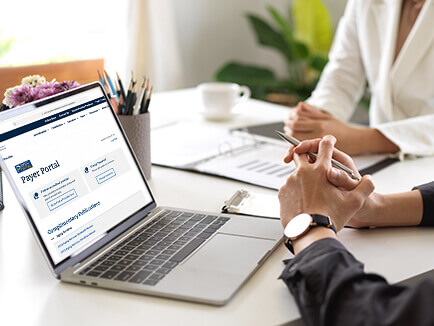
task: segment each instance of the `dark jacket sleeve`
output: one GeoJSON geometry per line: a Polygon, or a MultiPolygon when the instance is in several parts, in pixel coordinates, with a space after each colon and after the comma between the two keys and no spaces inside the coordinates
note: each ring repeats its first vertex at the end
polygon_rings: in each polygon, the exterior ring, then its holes
{"type": "Polygon", "coordinates": [[[415,187],[414,189],[418,189],[421,192],[423,201],[423,216],[421,221],[420,226],[434,226],[434,182],[431,182],[426,184],[415,187]]]}
{"type": "Polygon", "coordinates": [[[295,299],[306,325],[407,325],[434,325],[434,279],[426,279],[417,286],[411,288],[399,285],[389,285],[385,279],[379,275],[364,273],[363,265],[352,256],[339,241],[332,239],[323,239],[314,243],[289,261],[280,278],[285,282],[295,299]]]}

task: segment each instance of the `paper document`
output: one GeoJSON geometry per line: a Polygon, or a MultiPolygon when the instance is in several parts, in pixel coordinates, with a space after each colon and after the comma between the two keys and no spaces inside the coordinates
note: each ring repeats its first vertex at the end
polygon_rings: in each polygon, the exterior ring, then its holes
{"type": "Polygon", "coordinates": [[[294,171],[295,167],[294,163],[287,164],[283,162],[283,157],[286,155],[287,147],[271,144],[261,143],[255,147],[246,151],[241,151],[234,155],[224,155],[196,166],[198,170],[213,174],[218,175],[261,186],[278,190],[286,181],[290,174],[294,171]]]}
{"type": "MultiPolygon", "coordinates": [[[[151,129],[151,159],[153,164],[223,177],[277,190],[285,183],[288,177],[295,169],[295,163],[285,164],[283,160],[289,145],[283,141],[275,140],[271,142],[261,141],[247,133],[240,137],[239,133],[232,133],[228,130],[212,126],[192,123],[178,122],[151,129]]],[[[373,173],[372,167],[389,156],[381,154],[353,157],[358,171],[367,169],[368,173],[373,173]]],[[[382,168],[386,165],[378,167],[382,168]]]]}
{"type": "Polygon", "coordinates": [[[213,157],[236,150],[254,143],[245,138],[237,137],[233,135],[226,130],[214,127],[190,123],[185,123],[179,122],[157,128],[152,130],[151,141],[151,155],[152,163],[156,164],[183,168],[213,157]]]}
{"type": "Polygon", "coordinates": [[[276,219],[280,219],[280,205],[277,194],[272,195],[266,194],[259,194],[251,192],[244,190],[237,190],[230,199],[225,202],[221,210],[224,213],[228,213],[257,216],[268,217],[276,219]]]}

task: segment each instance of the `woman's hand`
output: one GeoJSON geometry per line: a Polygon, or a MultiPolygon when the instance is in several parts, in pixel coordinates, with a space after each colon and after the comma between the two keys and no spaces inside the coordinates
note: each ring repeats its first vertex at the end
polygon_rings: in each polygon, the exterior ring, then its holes
{"type": "Polygon", "coordinates": [[[384,136],[376,129],[365,127],[356,127],[350,126],[329,114],[324,112],[319,109],[301,101],[296,107],[292,109],[287,120],[284,121],[285,125],[284,130],[287,134],[292,136],[300,140],[305,140],[317,138],[321,138],[328,134],[333,135],[337,140],[336,147],[350,155],[356,155],[369,152],[373,153],[390,152],[396,152],[400,149],[384,136]]]}

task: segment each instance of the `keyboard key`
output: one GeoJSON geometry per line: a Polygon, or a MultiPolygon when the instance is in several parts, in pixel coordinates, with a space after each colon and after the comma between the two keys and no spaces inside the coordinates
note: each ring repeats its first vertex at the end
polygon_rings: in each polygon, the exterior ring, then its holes
{"type": "Polygon", "coordinates": [[[168,260],[171,256],[172,255],[168,255],[162,254],[156,257],[156,258],[160,260],[168,260]]]}
{"type": "Polygon", "coordinates": [[[204,241],[205,240],[196,238],[197,239],[194,239],[184,247],[176,254],[169,260],[173,262],[178,262],[178,263],[182,261],[188,256],[197,248],[204,242],[204,241]]]}
{"type": "Polygon", "coordinates": [[[108,266],[98,265],[100,266],[95,267],[94,270],[99,271],[104,271],[108,269],[108,266]]]}
{"type": "Polygon", "coordinates": [[[143,284],[152,286],[157,284],[159,282],[156,280],[145,280],[147,281],[143,282],[143,284]]]}
{"type": "Polygon", "coordinates": [[[100,272],[95,271],[91,271],[86,274],[88,276],[96,277],[100,275],[102,273],[100,272]]]}
{"type": "Polygon", "coordinates": [[[89,267],[88,267],[86,268],[79,273],[81,275],[83,275],[92,269],[89,267]]]}
{"type": "Polygon", "coordinates": [[[143,267],[142,270],[154,271],[158,269],[160,267],[156,265],[147,265],[143,267]]]}
{"type": "Polygon", "coordinates": [[[211,224],[211,223],[217,219],[217,216],[207,216],[206,218],[201,221],[201,223],[211,224]]]}
{"type": "Polygon", "coordinates": [[[145,261],[138,260],[136,261],[131,265],[134,266],[138,266],[140,267],[145,265],[148,263],[145,261]]]}
{"type": "Polygon", "coordinates": [[[160,245],[160,244],[155,246],[151,249],[159,252],[161,252],[163,249],[164,251],[167,247],[167,245],[160,245]]]}
{"type": "Polygon", "coordinates": [[[130,254],[130,255],[125,256],[124,258],[129,260],[133,260],[133,261],[137,259],[139,256],[130,254]]]}
{"type": "Polygon", "coordinates": [[[212,234],[208,233],[202,233],[198,235],[197,238],[205,240],[209,238],[212,234]]]}
{"type": "Polygon", "coordinates": [[[104,261],[99,265],[109,266],[113,266],[116,262],[112,261],[104,261]]]}
{"type": "Polygon", "coordinates": [[[134,275],[134,272],[130,271],[125,271],[121,273],[114,279],[122,281],[127,281],[130,277],[134,275]]]}
{"type": "Polygon", "coordinates": [[[140,271],[133,277],[129,280],[129,282],[134,283],[142,283],[146,278],[147,277],[151,274],[151,271],[140,271]]]}
{"type": "Polygon", "coordinates": [[[192,221],[198,221],[202,220],[205,216],[206,215],[200,214],[196,214],[191,218],[189,219],[192,221]]]}
{"type": "Polygon", "coordinates": [[[106,272],[100,277],[102,278],[111,279],[119,273],[116,271],[115,271],[110,270],[106,272]]]}
{"type": "Polygon", "coordinates": [[[155,259],[151,261],[150,264],[155,265],[161,265],[165,263],[165,261],[163,260],[155,259]]]}
{"type": "Polygon", "coordinates": [[[168,268],[160,268],[155,272],[162,274],[166,274],[172,270],[168,268]]]}
{"type": "Polygon", "coordinates": [[[168,248],[170,249],[177,250],[181,249],[182,246],[178,245],[172,245],[168,248]]]}
{"type": "Polygon", "coordinates": [[[129,265],[133,262],[130,260],[122,259],[124,260],[120,260],[118,263],[118,264],[125,265],[129,265]]]}
{"type": "Polygon", "coordinates": [[[127,267],[127,270],[132,271],[139,271],[141,267],[142,266],[131,265],[127,267]]]}
{"type": "Polygon", "coordinates": [[[122,256],[114,255],[111,256],[106,259],[114,261],[118,261],[122,259],[122,256]]]}
{"type": "Polygon", "coordinates": [[[155,256],[146,254],[144,255],[140,257],[139,256],[139,260],[144,261],[149,261],[153,259],[154,259],[155,256]]]}
{"type": "Polygon", "coordinates": [[[154,273],[148,277],[150,278],[148,279],[153,280],[160,280],[166,275],[164,274],[154,273]]]}
{"type": "Polygon", "coordinates": [[[145,250],[137,249],[135,251],[134,249],[131,253],[131,254],[140,256],[144,254],[145,252],[145,250]]]}
{"type": "Polygon", "coordinates": [[[112,265],[111,270],[117,271],[121,271],[125,269],[126,267],[126,265],[120,265],[118,264],[113,266],[112,265]]]}
{"type": "Polygon", "coordinates": [[[160,254],[160,251],[156,250],[150,250],[145,254],[149,255],[156,256],[160,254]]]}
{"type": "Polygon", "coordinates": [[[169,261],[170,262],[167,262],[161,267],[173,269],[178,264],[177,262],[169,261]]]}
{"type": "Polygon", "coordinates": [[[148,244],[144,244],[140,246],[139,245],[138,249],[146,250],[150,249],[153,245],[148,244]]]}
{"type": "Polygon", "coordinates": [[[176,253],[176,251],[174,250],[168,249],[164,251],[163,252],[162,254],[168,255],[172,255],[176,253]]]}

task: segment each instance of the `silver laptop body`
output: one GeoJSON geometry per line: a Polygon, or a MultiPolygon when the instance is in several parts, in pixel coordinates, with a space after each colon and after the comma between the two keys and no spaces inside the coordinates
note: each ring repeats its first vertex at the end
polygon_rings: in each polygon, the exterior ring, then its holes
{"type": "Polygon", "coordinates": [[[22,207],[29,224],[53,274],[62,281],[97,287],[219,305],[225,304],[265,260],[280,243],[282,232],[280,220],[158,207],[131,147],[109,102],[99,83],[92,83],[0,114],[0,145],[1,165],[22,207]]]}

